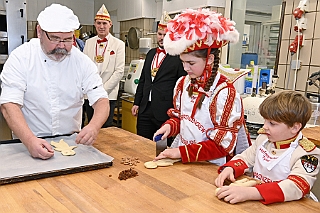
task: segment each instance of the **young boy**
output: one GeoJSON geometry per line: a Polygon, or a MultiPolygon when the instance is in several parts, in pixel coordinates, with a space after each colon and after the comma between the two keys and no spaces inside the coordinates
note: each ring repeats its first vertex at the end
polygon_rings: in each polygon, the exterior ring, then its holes
{"type": "Polygon", "coordinates": [[[301,132],[310,118],[312,112],[311,105],[307,98],[295,91],[283,91],[274,94],[266,98],[259,107],[260,114],[265,120],[263,128],[259,132],[261,133],[257,138],[255,143],[241,154],[237,155],[218,169],[219,175],[215,181],[215,185],[221,189],[217,193],[217,197],[231,203],[236,203],[248,200],[259,200],[265,204],[296,200],[300,199],[310,192],[319,171],[319,167],[320,149],[316,147],[313,143],[303,136],[301,132]],[[234,182],[236,178],[242,175],[250,169],[253,169],[253,178],[260,180],[262,183],[252,187],[230,186],[223,186],[224,180],[228,179],[234,182]]]}

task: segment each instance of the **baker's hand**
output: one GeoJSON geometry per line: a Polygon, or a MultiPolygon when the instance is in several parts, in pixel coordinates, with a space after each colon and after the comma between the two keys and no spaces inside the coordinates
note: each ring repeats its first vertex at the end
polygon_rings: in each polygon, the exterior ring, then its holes
{"type": "Polygon", "coordinates": [[[168,148],[163,151],[154,159],[155,161],[158,160],[165,158],[170,158],[172,159],[181,158],[181,154],[179,148],[168,148]]]}
{"type": "Polygon", "coordinates": [[[228,202],[232,204],[233,204],[246,201],[249,200],[261,200],[263,199],[261,195],[256,187],[251,187],[233,186],[223,186],[216,192],[216,196],[220,199],[224,199],[224,201],[228,202]]]}
{"type": "Polygon", "coordinates": [[[81,130],[77,136],[75,141],[77,144],[92,145],[95,141],[97,138],[98,132],[99,134],[99,129],[96,128],[92,125],[88,124],[81,130]]]}
{"type": "Polygon", "coordinates": [[[161,140],[163,140],[167,138],[170,133],[171,129],[171,126],[168,124],[163,125],[160,129],[159,129],[156,131],[153,137],[153,141],[155,137],[156,136],[160,134],[163,134],[163,137],[162,135],[161,140]]]}
{"type": "Polygon", "coordinates": [[[134,104],[131,110],[133,116],[137,116],[138,112],[139,106],[135,105],[134,104]]]}
{"type": "Polygon", "coordinates": [[[45,159],[43,160],[51,158],[54,154],[54,150],[53,149],[49,143],[43,139],[37,138],[33,138],[32,141],[26,144],[25,144],[28,150],[32,157],[36,158],[45,159]]]}
{"type": "Polygon", "coordinates": [[[225,167],[223,170],[218,176],[215,180],[215,185],[218,187],[222,187],[225,180],[228,179],[233,182],[235,181],[233,168],[231,167],[225,167]]]}

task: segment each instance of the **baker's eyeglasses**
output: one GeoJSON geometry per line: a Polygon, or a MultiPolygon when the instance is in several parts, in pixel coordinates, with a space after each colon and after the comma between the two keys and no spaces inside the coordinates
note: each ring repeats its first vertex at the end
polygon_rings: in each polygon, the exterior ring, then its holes
{"type": "Polygon", "coordinates": [[[44,31],[49,41],[51,41],[51,43],[56,44],[60,44],[58,43],[62,42],[66,45],[69,45],[73,43],[73,38],[69,38],[62,40],[58,37],[49,37],[48,33],[45,31],[44,31]]]}

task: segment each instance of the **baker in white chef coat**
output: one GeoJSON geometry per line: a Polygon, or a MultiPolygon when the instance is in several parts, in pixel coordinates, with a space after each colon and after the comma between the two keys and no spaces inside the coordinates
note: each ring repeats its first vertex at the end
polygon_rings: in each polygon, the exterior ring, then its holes
{"type": "Polygon", "coordinates": [[[13,136],[19,138],[27,148],[32,157],[44,159],[48,159],[54,155],[52,147],[42,137],[66,135],[79,132],[76,138],[76,143],[90,145],[95,141],[99,130],[108,117],[109,108],[108,95],[103,88],[101,79],[97,71],[96,65],[85,55],[73,45],[73,34],[80,24],[78,18],[71,9],[59,4],[52,4],[39,13],[38,19],[37,34],[38,38],[31,39],[29,43],[25,43],[13,51],[4,65],[1,75],[2,86],[2,92],[0,97],[1,111],[13,133],[13,136]],[[93,117],[89,124],[80,131],[83,100],[84,94],[87,94],[89,100],[95,109],[93,117]]]}

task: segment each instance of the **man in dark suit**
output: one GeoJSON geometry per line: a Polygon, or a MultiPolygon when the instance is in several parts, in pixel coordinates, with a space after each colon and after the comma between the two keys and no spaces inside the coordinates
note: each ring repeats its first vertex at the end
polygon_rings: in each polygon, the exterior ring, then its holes
{"type": "MultiPolygon", "coordinates": [[[[184,70],[181,62],[178,56],[171,56],[165,53],[163,46],[163,39],[165,35],[165,31],[166,25],[170,18],[168,14],[165,11],[158,26],[157,37],[158,48],[151,49],[147,54],[139,81],[135,96],[134,103],[132,110],[132,115],[137,116],[137,134],[142,136],[151,140],[153,139],[154,134],[169,117],[167,114],[167,110],[173,107],[173,90],[177,80],[182,76],[187,74],[184,70]]],[[[171,145],[172,140],[168,140],[168,146],[171,145]]]]}

